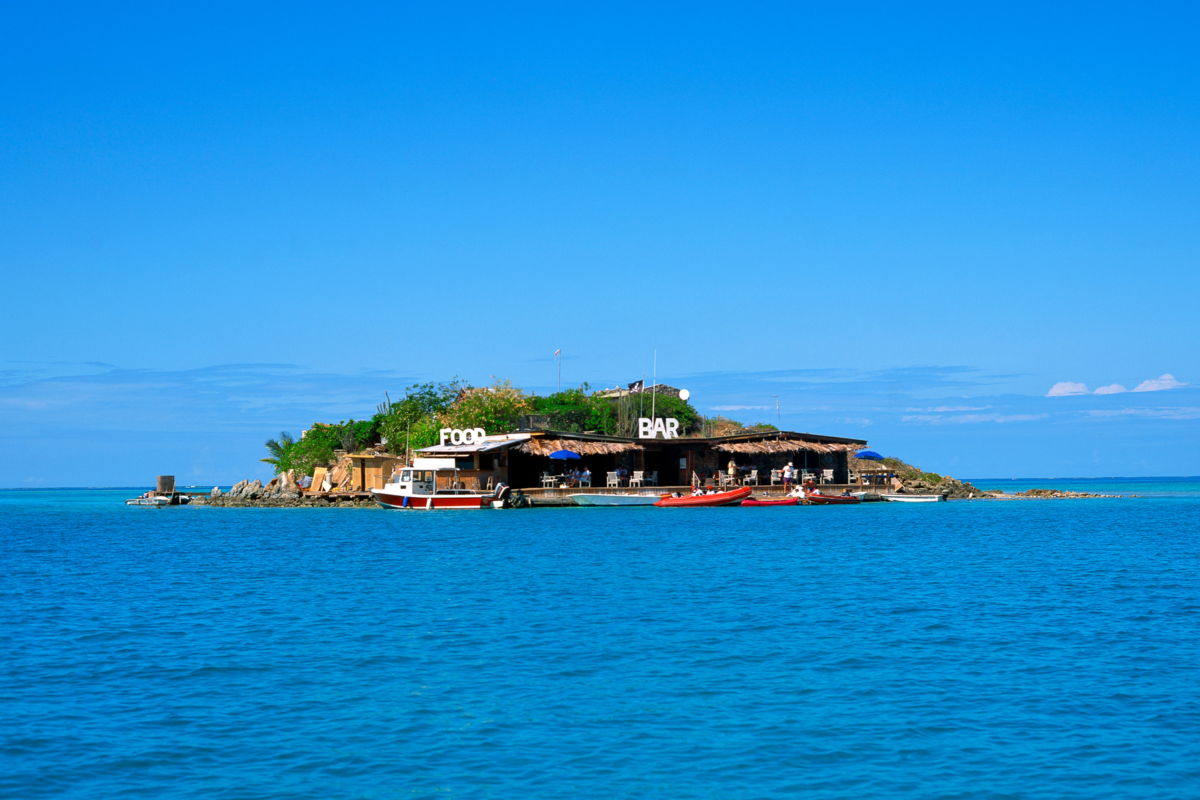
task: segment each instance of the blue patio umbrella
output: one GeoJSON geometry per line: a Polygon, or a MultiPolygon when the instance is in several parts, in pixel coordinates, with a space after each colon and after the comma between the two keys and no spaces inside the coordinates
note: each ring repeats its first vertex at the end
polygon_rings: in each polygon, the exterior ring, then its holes
{"type": "Polygon", "coordinates": [[[550,454],[549,458],[553,460],[577,460],[582,457],[577,453],[565,449],[556,451],[550,454]]]}
{"type": "Polygon", "coordinates": [[[855,457],[860,459],[871,460],[883,460],[884,457],[873,451],[868,450],[857,453],[855,457]]]}

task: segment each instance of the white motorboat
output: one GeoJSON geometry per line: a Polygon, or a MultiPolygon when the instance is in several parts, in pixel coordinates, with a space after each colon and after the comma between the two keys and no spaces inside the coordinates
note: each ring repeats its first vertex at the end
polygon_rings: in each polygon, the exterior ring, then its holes
{"type": "Polygon", "coordinates": [[[938,502],[944,499],[942,495],[938,494],[884,494],[880,495],[887,501],[894,502],[905,502],[909,503],[928,502],[938,502]]]}
{"type": "Polygon", "coordinates": [[[143,507],[164,507],[169,505],[171,501],[169,497],[158,495],[159,496],[141,497],[125,500],[126,506],[143,507]]]}
{"type": "Polygon", "coordinates": [[[459,485],[456,462],[454,458],[415,458],[412,466],[402,468],[392,481],[380,489],[370,489],[378,504],[385,508],[400,509],[479,509],[497,507],[494,501],[503,500],[503,494],[509,488],[502,483],[494,492],[486,492],[437,487],[437,472],[450,473],[450,487],[459,485]]]}
{"type": "Polygon", "coordinates": [[[572,494],[568,496],[579,506],[651,506],[662,497],[661,493],[645,494],[637,494],[627,493],[625,494],[572,494]]]}

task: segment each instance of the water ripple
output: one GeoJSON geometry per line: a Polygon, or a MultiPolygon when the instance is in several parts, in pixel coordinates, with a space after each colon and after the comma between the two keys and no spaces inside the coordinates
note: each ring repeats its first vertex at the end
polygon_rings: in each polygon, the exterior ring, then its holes
{"type": "Polygon", "coordinates": [[[1178,797],[1200,795],[1200,646],[1195,624],[1200,605],[1200,498],[1074,503],[949,503],[932,507],[790,508],[722,511],[635,509],[426,514],[336,510],[126,509],[103,491],[0,496],[0,796],[17,798],[640,797],[700,798],[843,797],[1005,798],[1178,797]]]}

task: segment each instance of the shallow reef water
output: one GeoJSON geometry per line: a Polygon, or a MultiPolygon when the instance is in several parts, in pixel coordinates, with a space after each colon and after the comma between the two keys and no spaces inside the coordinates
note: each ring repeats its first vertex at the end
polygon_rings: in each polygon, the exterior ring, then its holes
{"type": "Polygon", "coordinates": [[[1140,498],[724,509],[605,508],[415,512],[351,509],[125,508],[126,491],[0,491],[0,794],[13,798],[198,798],[627,797],[700,798],[846,797],[1011,798],[1184,797],[1200,794],[1200,491],[1177,486],[1140,498]]]}

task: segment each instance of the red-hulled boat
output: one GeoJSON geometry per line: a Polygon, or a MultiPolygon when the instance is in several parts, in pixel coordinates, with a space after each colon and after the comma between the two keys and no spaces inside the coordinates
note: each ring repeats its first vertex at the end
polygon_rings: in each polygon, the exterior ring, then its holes
{"type": "Polygon", "coordinates": [[[762,500],[751,498],[745,500],[740,504],[744,507],[771,506],[794,506],[798,504],[800,499],[793,497],[778,499],[766,499],[762,500]]]}
{"type": "Polygon", "coordinates": [[[862,502],[861,498],[853,495],[827,495],[809,492],[805,494],[805,502],[809,504],[824,505],[846,505],[859,504],[862,502]]]}
{"type": "Polygon", "coordinates": [[[499,500],[500,488],[494,493],[488,493],[465,490],[437,488],[437,475],[438,471],[453,473],[452,486],[458,486],[457,472],[454,459],[416,458],[412,467],[405,467],[383,489],[370,489],[376,500],[383,508],[406,509],[443,509],[447,508],[468,509],[491,508],[494,500],[499,500]]]}
{"type": "Polygon", "coordinates": [[[705,507],[739,505],[752,494],[752,487],[742,487],[735,490],[710,494],[673,497],[665,495],[653,505],[660,507],[705,507]]]}

